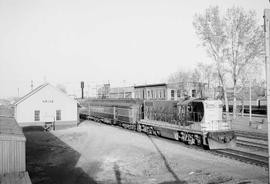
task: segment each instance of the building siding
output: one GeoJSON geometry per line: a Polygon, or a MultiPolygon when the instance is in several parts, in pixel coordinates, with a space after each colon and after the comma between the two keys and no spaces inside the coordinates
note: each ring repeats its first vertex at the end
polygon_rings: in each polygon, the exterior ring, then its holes
{"type": "Polygon", "coordinates": [[[61,122],[72,121],[77,122],[77,102],[50,85],[48,85],[43,88],[31,96],[16,105],[15,110],[15,117],[19,125],[26,123],[32,122],[33,124],[38,123],[51,122],[56,120],[56,111],[59,110],[61,111],[61,120],[55,122],[61,122]],[[39,109],[40,113],[40,121],[34,121],[34,111],[39,109]]]}
{"type": "Polygon", "coordinates": [[[18,125],[14,118],[6,117],[0,117],[0,175],[13,172],[18,172],[25,171],[26,167],[25,152],[25,142],[26,140],[23,134],[21,129],[18,125]]]}
{"type": "Polygon", "coordinates": [[[8,136],[7,136],[0,138],[0,144],[0,174],[15,172],[25,171],[26,168],[25,163],[25,141],[19,140],[15,140],[9,139],[8,141],[8,136]],[[3,140],[4,139],[5,139],[7,140],[3,140]]]}

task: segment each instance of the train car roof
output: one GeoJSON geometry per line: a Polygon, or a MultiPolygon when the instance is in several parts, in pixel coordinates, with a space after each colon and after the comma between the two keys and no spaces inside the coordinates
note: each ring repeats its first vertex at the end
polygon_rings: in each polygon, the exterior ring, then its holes
{"type": "Polygon", "coordinates": [[[136,105],[144,103],[143,102],[143,100],[137,99],[90,99],[92,100],[87,100],[86,104],[87,103],[98,105],[115,106],[119,106],[120,108],[120,106],[124,107],[136,105]]]}

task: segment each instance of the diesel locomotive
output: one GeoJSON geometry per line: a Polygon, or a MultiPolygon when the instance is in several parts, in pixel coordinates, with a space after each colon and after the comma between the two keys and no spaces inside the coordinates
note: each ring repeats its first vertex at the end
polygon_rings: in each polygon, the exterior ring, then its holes
{"type": "Polygon", "coordinates": [[[231,122],[222,117],[222,110],[223,106],[221,100],[197,99],[184,100],[179,102],[175,101],[161,100],[150,100],[128,99],[89,99],[83,101],[81,104],[83,109],[80,113],[89,119],[113,125],[117,125],[129,129],[150,134],[173,139],[184,142],[188,144],[202,146],[208,149],[219,149],[230,148],[235,145],[235,137],[234,132],[231,128],[231,122]]]}

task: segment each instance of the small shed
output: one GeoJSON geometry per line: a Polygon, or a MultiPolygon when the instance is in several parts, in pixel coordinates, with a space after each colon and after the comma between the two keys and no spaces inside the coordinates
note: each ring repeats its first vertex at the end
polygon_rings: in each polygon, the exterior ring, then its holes
{"type": "Polygon", "coordinates": [[[21,172],[26,170],[25,146],[26,139],[21,129],[14,118],[8,117],[0,116],[0,175],[8,173],[17,172],[21,172]]]}
{"type": "Polygon", "coordinates": [[[0,184],[31,184],[31,181],[27,171],[26,170],[26,158],[25,145],[26,139],[21,129],[14,118],[5,116],[0,116],[0,184]]]}

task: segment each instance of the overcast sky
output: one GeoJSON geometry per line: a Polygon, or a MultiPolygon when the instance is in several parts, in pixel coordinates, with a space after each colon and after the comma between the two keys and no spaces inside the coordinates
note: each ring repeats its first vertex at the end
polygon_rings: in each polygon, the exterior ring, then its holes
{"type": "Polygon", "coordinates": [[[96,85],[110,81],[112,86],[126,86],[135,84],[154,83],[166,81],[169,75],[179,69],[189,70],[195,67],[198,62],[211,62],[197,37],[192,24],[195,13],[202,13],[208,7],[218,5],[222,10],[234,5],[249,9],[256,10],[260,24],[263,24],[263,10],[270,7],[269,0],[191,0],[187,1],[181,0],[100,0],[27,0],[0,0],[0,98],[4,97],[17,96],[19,90],[20,96],[25,95],[30,89],[31,79],[35,87],[46,81],[55,84],[64,84],[70,94],[75,93],[79,95],[80,87],[80,81],[85,81],[85,87],[93,91],[96,85]]]}

